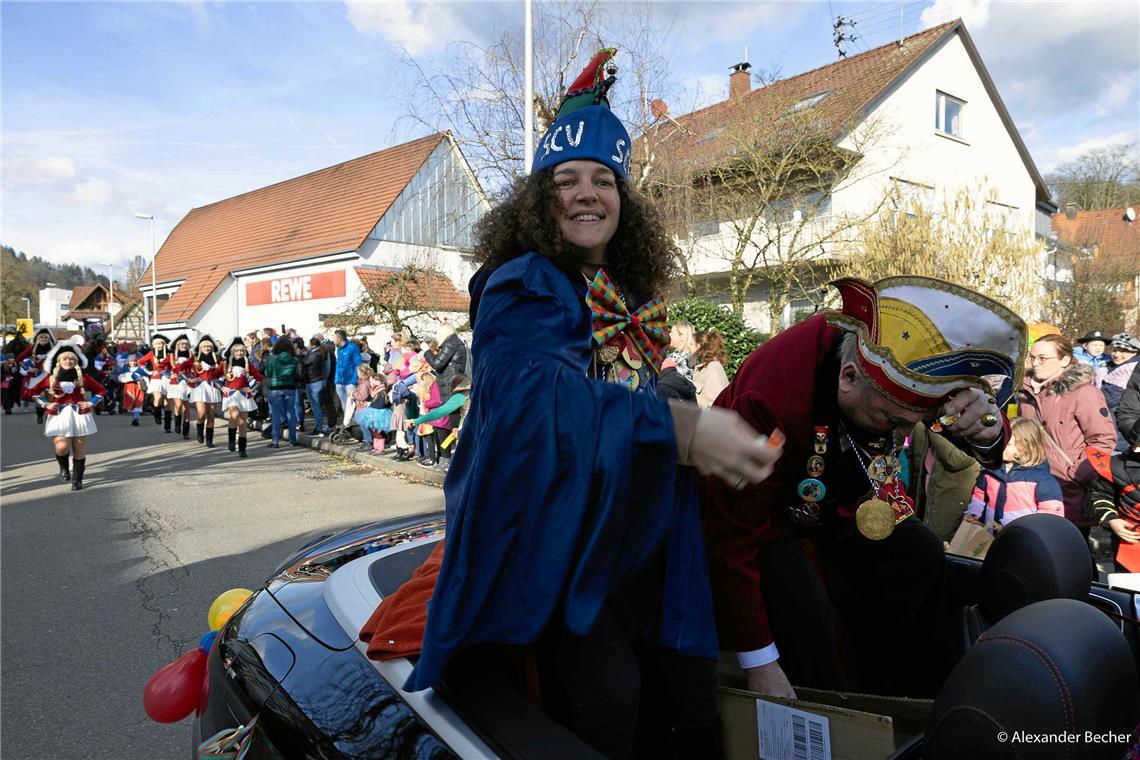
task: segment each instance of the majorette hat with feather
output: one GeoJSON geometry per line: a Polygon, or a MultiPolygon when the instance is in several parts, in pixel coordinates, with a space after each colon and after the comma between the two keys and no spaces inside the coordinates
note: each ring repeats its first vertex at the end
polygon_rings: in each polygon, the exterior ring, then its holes
{"type": "Polygon", "coordinates": [[[1021,385],[1027,348],[1027,329],[1023,320],[1000,303],[965,288],[933,278],[902,276],[883,279],[875,283],[855,278],[844,278],[831,283],[842,295],[842,309],[827,312],[829,323],[857,335],[857,357],[864,374],[889,398],[910,410],[925,411],[938,407],[955,391],[973,386],[993,395],[999,405],[1004,405],[1021,385]]]}

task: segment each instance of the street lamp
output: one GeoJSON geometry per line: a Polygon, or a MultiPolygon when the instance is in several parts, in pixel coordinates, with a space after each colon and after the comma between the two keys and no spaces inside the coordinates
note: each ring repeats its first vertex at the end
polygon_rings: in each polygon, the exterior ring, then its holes
{"type": "MultiPolygon", "coordinates": [[[[151,294],[153,309],[152,335],[158,331],[157,322],[157,312],[158,308],[156,286],[156,272],[157,264],[155,244],[155,240],[154,215],[139,213],[135,212],[134,216],[139,219],[149,220],[150,222],[152,249],[152,294],[151,294]]],[[[151,336],[147,336],[149,341],[151,336]]]]}
{"type": "Polygon", "coordinates": [[[26,304],[26,318],[30,320],[30,301],[31,301],[30,297],[21,297],[21,300],[24,300],[26,304]]]}
{"type": "Polygon", "coordinates": [[[105,262],[100,262],[100,266],[107,266],[109,273],[109,291],[108,312],[110,320],[110,331],[107,336],[113,341],[114,339],[114,323],[113,300],[113,268],[111,263],[105,262]]]}

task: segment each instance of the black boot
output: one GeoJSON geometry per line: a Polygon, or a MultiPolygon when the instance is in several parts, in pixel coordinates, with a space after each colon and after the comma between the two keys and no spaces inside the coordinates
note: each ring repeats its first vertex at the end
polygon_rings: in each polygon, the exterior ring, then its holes
{"type": "Polygon", "coordinates": [[[204,431],[204,422],[198,422],[196,426],[197,428],[197,441],[201,444],[205,442],[204,431]]]}
{"type": "Polygon", "coordinates": [[[190,424],[189,415],[187,414],[183,420],[182,427],[182,436],[184,440],[189,440],[190,434],[190,424]]]}
{"type": "Polygon", "coordinates": [[[69,455],[57,455],[55,457],[59,466],[59,475],[61,480],[66,481],[71,481],[71,474],[69,468],[69,455]]]}
{"type": "Polygon", "coordinates": [[[172,433],[171,428],[172,414],[170,409],[166,409],[163,413],[163,417],[164,433],[172,433]]]}
{"type": "Polygon", "coordinates": [[[173,430],[175,434],[181,433],[182,419],[182,415],[178,414],[173,415],[173,430]]]}
{"type": "Polygon", "coordinates": [[[82,490],[83,486],[82,481],[85,469],[85,458],[81,459],[75,458],[73,464],[73,475],[71,489],[73,491],[77,491],[82,490]]]}
{"type": "Polygon", "coordinates": [[[37,424],[43,424],[44,419],[45,411],[43,407],[37,406],[35,410],[37,424]]]}
{"type": "Polygon", "coordinates": [[[237,438],[238,450],[238,456],[241,458],[247,458],[246,447],[247,449],[247,439],[244,435],[237,438]]]}
{"type": "Polygon", "coordinates": [[[236,451],[236,440],[237,432],[236,428],[231,427],[227,429],[228,433],[228,450],[232,452],[236,451]]]}
{"type": "Polygon", "coordinates": [[[209,448],[215,448],[214,439],[214,427],[208,427],[205,431],[205,445],[209,448]]]}
{"type": "Polygon", "coordinates": [[[162,418],[163,410],[161,406],[154,406],[152,410],[153,412],[154,420],[156,425],[162,424],[163,419],[162,418]]]}

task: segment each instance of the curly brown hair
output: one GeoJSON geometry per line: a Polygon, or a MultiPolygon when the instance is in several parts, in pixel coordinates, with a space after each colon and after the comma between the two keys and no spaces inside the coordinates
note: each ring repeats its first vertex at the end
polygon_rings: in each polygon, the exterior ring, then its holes
{"type": "MultiPolygon", "coordinates": [[[[537,173],[518,179],[504,199],[484,216],[477,225],[474,258],[492,269],[531,251],[539,253],[567,271],[576,271],[585,256],[581,249],[563,240],[553,213],[563,208],[554,181],[554,166],[537,173]]],[[[617,229],[607,248],[605,269],[616,282],[641,299],[662,291],[676,274],[678,252],[652,206],[635,190],[619,177],[617,183],[621,206],[617,229]]]]}
{"type": "Polygon", "coordinates": [[[699,335],[698,340],[699,347],[696,358],[698,367],[703,367],[713,361],[720,362],[723,366],[726,362],[726,358],[723,338],[718,329],[714,327],[699,335]]]}

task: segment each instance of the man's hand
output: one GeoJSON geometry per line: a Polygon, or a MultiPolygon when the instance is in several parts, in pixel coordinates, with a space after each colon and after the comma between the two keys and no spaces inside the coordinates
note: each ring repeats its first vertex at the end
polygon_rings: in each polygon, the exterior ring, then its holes
{"type": "Polygon", "coordinates": [[[752,668],[746,670],[748,690],[761,695],[796,699],[797,696],[787,677],[779,665],[777,660],[767,664],[752,668]]]}
{"type": "Polygon", "coordinates": [[[967,514],[964,519],[966,523],[967,522],[976,525],[983,525],[978,517],[971,514],[967,514]]]}
{"type": "Polygon", "coordinates": [[[1001,413],[992,397],[975,388],[968,388],[957,392],[943,407],[942,414],[955,420],[946,427],[948,431],[977,446],[989,446],[1002,434],[1001,413]],[[988,414],[996,415],[997,423],[992,425],[983,425],[983,417],[988,414]]]}
{"type": "Polygon", "coordinates": [[[1123,541],[1129,543],[1135,543],[1140,542],[1140,531],[1137,531],[1135,527],[1129,525],[1128,522],[1121,518],[1115,518],[1107,522],[1108,527],[1123,541]]]}

